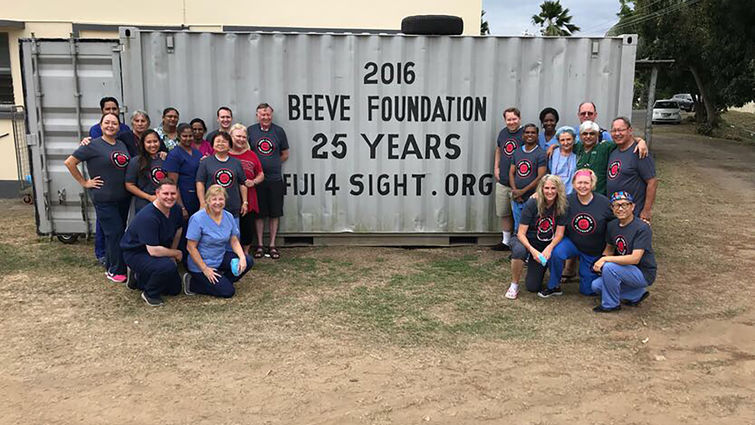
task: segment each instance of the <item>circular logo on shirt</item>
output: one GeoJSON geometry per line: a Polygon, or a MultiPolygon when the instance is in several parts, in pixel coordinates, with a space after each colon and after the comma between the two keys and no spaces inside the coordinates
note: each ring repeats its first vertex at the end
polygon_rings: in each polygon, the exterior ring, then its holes
{"type": "Polygon", "coordinates": [[[553,217],[548,216],[539,218],[536,224],[537,232],[537,239],[544,242],[552,240],[554,235],[555,223],[553,217]]]}
{"type": "Polygon", "coordinates": [[[532,164],[529,160],[525,159],[523,159],[518,163],[516,167],[516,171],[518,176],[524,178],[529,176],[532,172],[532,164]]]}
{"type": "Polygon", "coordinates": [[[513,155],[513,154],[517,147],[517,143],[515,139],[507,139],[503,146],[503,151],[505,155],[509,156],[513,155]]]}
{"type": "Polygon", "coordinates": [[[621,161],[617,160],[609,164],[607,176],[608,175],[609,180],[610,179],[615,179],[619,174],[621,170],[621,161]]]}
{"type": "Polygon", "coordinates": [[[618,235],[615,239],[615,243],[616,251],[621,255],[627,255],[628,248],[627,243],[625,239],[622,235],[618,235]]]}
{"type": "Polygon", "coordinates": [[[159,182],[167,177],[167,174],[162,168],[158,167],[153,167],[150,172],[151,179],[154,185],[160,184],[159,183],[159,182]]]}
{"type": "Polygon", "coordinates": [[[111,161],[116,168],[122,169],[126,168],[128,164],[129,160],[129,156],[125,153],[119,151],[111,152],[111,161]]]}
{"type": "Polygon", "coordinates": [[[221,187],[226,188],[230,187],[233,184],[234,176],[231,170],[225,169],[220,169],[216,171],[214,176],[216,184],[220,185],[221,187]]]}
{"type": "Polygon", "coordinates": [[[593,233],[595,229],[595,220],[590,214],[584,213],[579,213],[573,218],[572,225],[575,231],[581,234],[586,235],[593,233]]]}
{"type": "Polygon", "coordinates": [[[257,141],[257,150],[259,154],[266,156],[270,156],[273,152],[275,148],[274,143],[270,139],[263,137],[257,141]]]}

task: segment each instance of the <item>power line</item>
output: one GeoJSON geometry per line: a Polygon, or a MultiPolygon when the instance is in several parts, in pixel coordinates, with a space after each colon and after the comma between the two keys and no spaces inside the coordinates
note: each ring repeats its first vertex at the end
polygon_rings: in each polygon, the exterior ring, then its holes
{"type": "Polygon", "coordinates": [[[642,23],[670,13],[675,12],[699,2],[701,0],[687,0],[666,7],[653,12],[647,15],[642,15],[634,17],[620,23],[614,27],[617,30],[642,23]]]}
{"type": "MultiPolygon", "coordinates": [[[[582,32],[591,32],[603,28],[607,25],[614,26],[614,19],[608,21],[604,21],[603,23],[589,27],[582,32]]],[[[645,10],[657,4],[669,0],[654,0],[649,3],[641,6],[637,6],[632,12],[636,13],[640,10],[645,10]]],[[[627,18],[632,19],[633,17],[627,18]]]]}

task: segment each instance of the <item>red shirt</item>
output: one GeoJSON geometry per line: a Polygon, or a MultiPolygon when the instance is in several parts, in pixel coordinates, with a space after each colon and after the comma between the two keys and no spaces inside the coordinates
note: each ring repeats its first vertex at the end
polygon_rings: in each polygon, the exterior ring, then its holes
{"type": "MultiPolygon", "coordinates": [[[[230,156],[239,160],[241,163],[246,175],[247,180],[251,180],[261,173],[262,167],[260,160],[254,152],[250,150],[246,150],[243,154],[237,155],[229,152],[230,156]]],[[[259,212],[256,190],[256,186],[254,187],[248,188],[248,211],[259,212]]]]}

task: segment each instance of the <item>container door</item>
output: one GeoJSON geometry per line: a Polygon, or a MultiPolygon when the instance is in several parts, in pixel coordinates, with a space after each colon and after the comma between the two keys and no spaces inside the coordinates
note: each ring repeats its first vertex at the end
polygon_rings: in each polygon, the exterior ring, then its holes
{"type": "Polygon", "coordinates": [[[28,140],[31,156],[38,233],[54,235],[81,234],[88,236],[94,231],[94,209],[83,189],[70,175],[63,162],[78,146],[82,138],[88,136],[89,127],[98,122],[101,115],[99,100],[106,95],[122,99],[121,67],[118,40],[47,40],[27,39],[21,41],[23,83],[28,117],[28,140]]]}

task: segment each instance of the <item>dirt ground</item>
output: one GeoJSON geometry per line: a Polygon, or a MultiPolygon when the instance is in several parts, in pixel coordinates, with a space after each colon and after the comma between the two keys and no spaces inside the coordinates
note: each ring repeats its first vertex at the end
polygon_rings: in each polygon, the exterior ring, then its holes
{"type": "MultiPolygon", "coordinates": [[[[660,272],[647,303],[612,315],[596,315],[589,310],[594,300],[577,296],[573,287],[559,300],[541,300],[529,294],[512,303],[503,298],[509,273],[507,261],[499,254],[475,247],[430,250],[317,248],[283,250],[288,262],[264,262],[240,284],[238,296],[231,300],[170,298],[165,307],[150,310],[128,289],[104,283],[99,269],[89,263],[91,244],[67,246],[34,237],[33,210],[16,202],[0,202],[6,214],[0,221],[5,231],[0,237],[0,385],[0,422],[7,424],[248,424],[399,424],[422,423],[466,424],[489,423],[542,424],[755,424],[755,314],[752,309],[755,254],[755,148],[695,136],[684,126],[658,126],[653,145],[661,181],[653,225],[660,272]],[[332,294],[359,294],[409,273],[415,263],[431,258],[453,260],[461,255],[499,268],[468,287],[484,300],[478,313],[509,320],[489,333],[474,330],[451,332],[429,342],[421,338],[436,331],[429,328],[375,327],[342,309],[317,307],[332,294]],[[343,282],[299,282],[311,267],[332,267],[323,280],[343,282]]],[[[452,309],[439,306],[431,314],[437,323],[460,321],[452,309]]],[[[408,312],[417,306],[393,305],[408,312]]]]}

